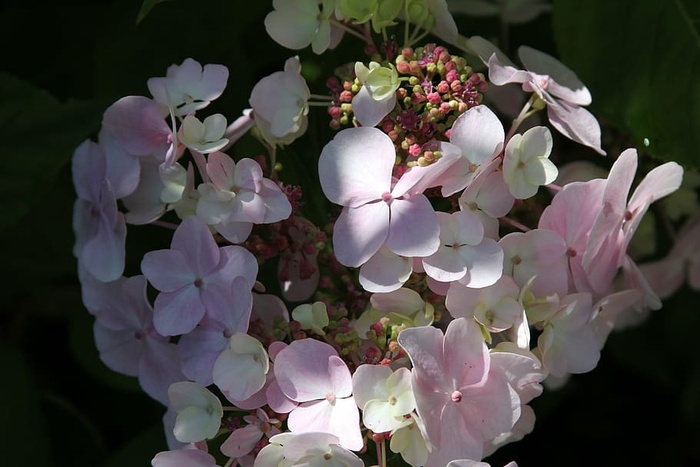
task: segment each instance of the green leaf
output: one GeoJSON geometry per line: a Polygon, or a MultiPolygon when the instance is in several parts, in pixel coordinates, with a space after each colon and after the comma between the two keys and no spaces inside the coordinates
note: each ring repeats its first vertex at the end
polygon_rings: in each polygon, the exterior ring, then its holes
{"type": "Polygon", "coordinates": [[[162,3],[169,0],[144,0],[144,1],[137,15],[136,24],[139,24],[146,16],[155,5],[162,3]]]}
{"type": "Polygon", "coordinates": [[[590,89],[593,96],[592,110],[599,118],[608,119],[631,134],[639,148],[648,141],[647,150],[654,156],[663,160],[674,160],[684,165],[696,167],[700,165],[700,44],[700,2],[693,0],[670,0],[664,1],[554,0],[554,33],[562,61],[572,68],[590,89]]]}
{"type": "Polygon", "coordinates": [[[0,102],[0,153],[4,155],[3,169],[0,173],[0,198],[7,203],[2,208],[3,214],[0,218],[0,231],[15,223],[52,189],[60,169],[69,162],[75,148],[98,128],[106,105],[98,100],[58,102],[51,94],[9,74],[0,73],[0,88],[4,97],[0,102]]]}
{"type": "Polygon", "coordinates": [[[93,379],[119,391],[124,391],[128,393],[137,394],[143,392],[136,378],[123,375],[107,368],[100,358],[95,343],[93,330],[94,318],[83,310],[69,310],[73,312],[70,323],[69,332],[70,347],[74,358],[93,379]]]}
{"type": "Polygon", "coordinates": [[[164,430],[162,424],[157,424],[142,432],[125,445],[104,463],[103,467],[143,466],[150,465],[150,462],[157,453],[168,449],[165,440],[164,430]]]}
{"type": "Polygon", "coordinates": [[[3,408],[0,412],[0,437],[7,448],[3,450],[3,465],[10,465],[19,467],[44,466],[53,466],[51,442],[43,414],[40,409],[39,396],[30,368],[18,349],[3,344],[0,348],[0,366],[8,377],[3,377],[3,383],[0,387],[0,398],[3,402],[3,408]]]}

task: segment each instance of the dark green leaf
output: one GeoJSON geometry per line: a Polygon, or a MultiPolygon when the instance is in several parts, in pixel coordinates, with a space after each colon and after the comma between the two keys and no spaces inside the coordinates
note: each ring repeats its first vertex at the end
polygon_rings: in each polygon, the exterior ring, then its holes
{"type": "Polygon", "coordinates": [[[700,165],[700,93],[700,34],[698,24],[700,16],[700,2],[692,0],[645,1],[573,0],[554,0],[554,31],[560,55],[564,62],[573,69],[590,89],[593,95],[592,109],[598,116],[611,121],[632,134],[639,148],[648,140],[648,152],[663,160],[674,160],[685,165],[696,166],[700,165]]]}
{"type": "Polygon", "coordinates": [[[136,21],[137,24],[141,22],[155,5],[162,3],[169,0],[144,0],[144,1],[138,13],[136,21]]]}
{"type": "Polygon", "coordinates": [[[0,412],[0,437],[5,447],[3,455],[3,465],[10,465],[18,467],[45,466],[53,465],[52,458],[50,437],[38,401],[38,392],[26,361],[16,348],[3,345],[0,348],[0,366],[7,377],[3,377],[3,383],[0,387],[0,397],[3,402],[3,408],[0,412]]]}
{"type": "Polygon", "coordinates": [[[153,457],[159,452],[167,449],[164,432],[162,424],[158,424],[143,432],[134,438],[105,462],[102,467],[146,466],[149,465],[153,457]]]}
{"type": "Polygon", "coordinates": [[[112,388],[130,393],[140,393],[141,389],[136,378],[123,375],[112,370],[106,367],[100,359],[95,343],[93,335],[93,330],[94,318],[88,314],[85,310],[70,310],[74,313],[70,322],[69,335],[71,351],[75,359],[91,377],[112,388]]]}
{"type": "Polygon", "coordinates": [[[58,394],[52,394],[44,400],[44,406],[48,423],[51,431],[54,450],[53,455],[55,464],[60,466],[85,467],[93,467],[106,456],[107,446],[96,423],[97,418],[92,420],[86,413],[66,398],[58,394]],[[76,438],[81,441],[76,443],[76,438]]]}
{"type": "Polygon", "coordinates": [[[4,167],[0,175],[0,197],[6,204],[2,209],[3,215],[0,219],[0,231],[15,223],[30,210],[34,203],[42,199],[52,188],[61,167],[68,163],[75,148],[99,127],[102,112],[107,105],[96,100],[88,101],[69,101],[61,104],[50,94],[8,74],[0,73],[0,88],[4,97],[0,103],[0,153],[4,154],[4,167]]]}

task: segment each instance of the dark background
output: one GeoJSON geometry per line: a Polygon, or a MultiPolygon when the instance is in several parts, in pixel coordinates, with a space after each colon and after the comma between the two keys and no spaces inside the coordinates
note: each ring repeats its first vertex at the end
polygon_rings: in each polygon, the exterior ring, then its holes
{"type": "MultiPolygon", "coordinates": [[[[157,451],[165,449],[161,420],[164,409],[140,391],[135,379],[115,374],[101,364],[93,344],[92,319],[82,305],[72,246],[71,216],[74,198],[69,163],[74,147],[98,130],[103,110],[123,95],[148,95],[146,79],[164,75],[167,67],[190,56],[202,63],[222,63],[230,68],[229,84],[223,96],[209,108],[232,120],[246,107],[251,88],[258,79],[282,68],[285,59],[297,53],[278,46],[264,33],[263,18],[271,8],[271,1],[174,0],[158,5],[137,25],[140,0],[61,1],[20,0],[0,2],[0,153],[4,162],[0,182],[0,252],[4,273],[0,311],[0,438],[3,466],[146,466],[157,451]]],[[[538,417],[535,431],[520,442],[503,448],[487,461],[498,467],[513,459],[521,466],[658,465],[673,466],[700,465],[700,352],[696,350],[700,325],[699,294],[684,288],[640,326],[611,336],[597,369],[588,374],[574,376],[564,389],[547,393],[531,403],[538,417]]],[[[326,115],[312,110],[310,129],[298,149],[287,149],[279,157],[290,180],[313,189],[314,178],[305,169],[327,139],[326,115]]],[[[568,21],[546,13],[531,23],[510,28],[510,50],[524,43],[556,55],[560,48],[571,54],[575,47],[562,38],[561,25],[568,21]]],[[[688,101],[676,103],[673,117],[700,129],[692,109],[698,109],[697,64],[700,45],[690,49],[688,69],[660,70],[656,99],[673,94],[673,86],[660,76],[689,78],[688,101]]],[[[308,50],[298,51],[312,92],[324,93],[324,82],[334,65],[362,58],[361,47],[347,37],[339,50],[320,60],[308,50]]],[[[639,141],[637,121],[616,114],[605,101],[592,108],[603,115],[604,140],[615,146],[639,141]]],[[[155,227],[130,227],[127,244],[127,275],[137,273],[142,252],[170,243],[155,227]]],[[[498,35],[498,20],[459,18],[461,32],[498,35]]],[[[249,157],[262,151],[252,140],[243,140],[233,153],[249,157]]],[[[608,71],[572,67],[583,77],[605,75],[608,71]]],[[[634,37],[617,37],[612,31],[593,32],[613,41],[635,41],[634,37]]],[[[605,91],[595,77],[591,86],[594,99],[605,91]]],[[[306,200],[317,213],[324,209],[324,200],[306,200]]],[[[694,154],[685,154],[684,163],[695,164],[698,158],[696,145],[694,154]]],[[[613,87],[616,79],[611,70],[607,78],[613,87]]],[[[650,53],[640,46],[638,56],[650,53]]],[[[570,7],[560,9],[571,17],[570,7]]]]}

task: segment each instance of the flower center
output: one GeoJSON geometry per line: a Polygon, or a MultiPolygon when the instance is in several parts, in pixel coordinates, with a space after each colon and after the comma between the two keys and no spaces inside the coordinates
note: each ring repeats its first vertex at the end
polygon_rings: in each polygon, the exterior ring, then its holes
{"type": "Polygon", "coordinates": [[[394,199],[390,192],[384,192],[381,196],[381,198],[385,203],[390,204],[393,200],[394,199]]]}
{"type": "Polygon", "coordinates": [[[552,79],[547,75],[539,75],[538,77],[537,75],[536,83],[542,90],[546,90],[552,82],[552,79]]]}
{"type": "Polygon", "coordinates": [[[459,391],[454,391],[451,396],[451,400],[456,403],[457,403],[461,402],[462,398],[462,393],[459,391]]]}

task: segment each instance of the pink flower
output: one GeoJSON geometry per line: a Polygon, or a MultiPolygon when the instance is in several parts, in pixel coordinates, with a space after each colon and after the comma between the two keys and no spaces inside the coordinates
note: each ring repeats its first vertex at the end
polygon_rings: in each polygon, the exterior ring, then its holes
{"type": "Polygon", "coordinates": [[[526,46],[521,46],[518,51],[519,56],[527,71],[521,70],[509,65],[503,65],[495,53],[488,60],[489,78],[493,84],[500,86],[510,83],[521,83],[524,91],[536,93],[547,106],[547,112],[550,123],[566,137],[592,148],[598,153],[606,155],[600,146],[601,133],[599,124],[594,116],[582,107],[591,104],[591,96],[589,91],[572,71],[551,56],[526,46]]]}
{"type": "Polygon", "coordinates": [[[426,167],[416,167],[409,170],[396,182],[392,182],[392,172],[396,155],[392,141],[386,134],[376,128],[359,127],[342,130],[323,148],[319,161],[319,172],[322,189],[329,201],[345,206],[334,227],[333,242],[338,261],[347,266],[356,267],[366,262],[384,245],[392,252],[401,256],[427,256],[435,252],[439,245],[439,228],[436,214],[427,198],[420,193],[432,183],[458,156],[456,152],[451,155],[445,155],[438,162],[426,167]]]}
{"type": "Polygon", "coordinates": [[[441,282],[461,281],[465,285],[477,288],[492,285],[501,277],[503,270],[503,249],[492,239],[484,238],[484,229],[477,215],[469,209],[449,214],[441,212],[437,213],[440,227],[440,246],[435,253],[423,259],[423,267],[429,276],[441,282]]]}
{"type": "Polygon", "coordinates": [[[360,428],[359,412],[352,394],[352,380],[350,372],[346,365],[330,345],[313,339],[294,340],[290,345],[280,351],[275,358],[274,372],[280,388],[287,397],[301,404],[289,413],[288,426],[292,432],[297,433],[316,431],[330,433],[338,437],[342,446],[348,449],[361,450],[363,443],[360,428]]]}
{"type": "Polygon", "coordinates": [[[511,429],[520,415],[520,399],[510,386],[505,376],[491,367],[490,356],[479,327],[471,319],[459,318],[449,323],[446,334],[434,327],[405,328],[398,336],[398,342],[407,352],[413,365],[412,383],[419,416],[424,422],[429,439],[433,447],[425,467],[442,467],[452,460],[466,458],[481,459],[485,442],[511,429]]]}
{"type": "Polygon", "coordinates": [[[569,290],[581,292],[593,292],[587,275],[582,266],[582,258],[586,251],[589,234],[599,212],[603,193],[606,183],[604,179],[594,179],[587,182],[574,182],[566,184],[554,197],[551,203],[543,212],[540,218],[538,228],[552,230],[564,239],[566,246],[566,258],[569,274],[569,290]]]}
{"type": "Polygon", "coordinates": [[[450,142],[460,148],[461,155],[449,172],[445,174],[442,183],[442,196],[448,196],[462,190],[471,183],[481,167],[486,165],[502,150],[505,136],[502,124],[498,118],[488,107],[479,105],[468,110],[458,117],[452,126],[450,134],[450,142]]]}
{"type": "Polygon", "coordinates": [[[221,446],[221,451],[228,456],[234,458],[242,457],[252,451],[263,436],[270,438],[280,433],[280,430],[274,425],[280,422],[276,419],[270,419],[265,411],[258,408],[254,415],[248,415],[243,417],[247,425],[240,429],[234,430],[221,446]]]}
{"type": "Polygon", "coordinates": [[[240,243],[246,240],[254,224],[273,223],[287,218],[291,213],[291,205],[287,198],[276,183],[263,177],[262,168],[253,159],[243,158],[237,163],[223,152],[214,152],[208,155],[206,170],[211,182],[198,185],[198,191],[200,196],[196,210],[197,216],[203,219],[207,224],[211,225],[228,240],[233,243],[240,243]]]}
{"type": "Polygon", "coordinates": [[[151,467],[218,467],[213,456],[205,451],[194,448],[186,448],[178,450],[160,452],[151,460],[151,467]]]}
{"type": "Polygon", "coordinates": [[[202,67],[200,63],[190,58],[186,58],[181,65],[172,65],[167,69],[166,77],[158,77],[150,78],[147,83],[149,90],[159,104],[174,109],[175,115],[182,116],[187,115],[194,111],[204,108],[212,101],[219,97],[223,92],[226,86],[229,74],[227,67],[217,64],[208,64],[202,67]]]}
{"type": "Polygon", "coordinates": [[[172,141],[172,130],[166,122],[162,107],[156,102],[146,97],[140,96],[127,96],[120,99],[109,107],[104,113],[102,122],[103,128],[109,132],[115,143],[121,146],[130,154],[137,156],[144,156],[151,155],[155,156],[162,162],[170,148],[172,141]]]}
{"type": "MultiPolygon", "coordinates": [[[[141,275],[128,278],[123,278],[91,289],[91,302],[95,309],[97,317],[94,327],[95,343],[103,362],[112,370],[131,376],[138,377],[140,386],[148,395],[164,404],[168,403],[168,388],[170,384],[186,379],[180,369],[180,361],[176,345],[167,338],[157,333],[153,325],[153,311],[146,297],[146,279],[141,275]]],[[[84,286],[91,287],[89,280],[84,286]]]]}
{"type": "Polygon", "coordinates": [[[126,225],[124,215],[118,211],[115,195],[109,182],[106,177],[106,159],[102,147],[91,141],[85,141],[75,150],[72,160],[72,173],[74,186],[78,197],[73,206],[73,228],[76,238],[73,253],[87,272],[104,282],[112,281],[120,277],[124,271],[125,254],[126,225]]]}
{"type": "Polygon", "coordinates": [[[597,206],[598,214],[591,229],[585,253],[582,260],[582,265],[587,274],[592,287],[597,293],[605,293],[610,286],[618,269],[622,264],[629,243],[644,215],[653,202],[670,194],[679,188],[683,177],[683,168],[675,162],[668,162],[655,168],[646,175],[635,190],[628,203],[628,196],[637,168],[637,152],[633,149],[626,149],[618,158],[611,169],[602,197],[602,205],[597,206]]]}
{"type": "Polygon", "coordinates": [[[237,300],[233,298],[232,289],[233,278],[243,276],[246,280],[248,287],[246,294],[250,294],[257,275],[257,262],[251,253],[239,246],[227,246],[219,248],[206,225],[196,215],[185,218],[174,234],[170,249],[147,252],[141,263],[142,271],[154,287],[161,292],[155,300],[155,325],[158,332],[164,335],[185,334],[193,330],[206,314],[217,321],[226,322],[226,314],[233,313],[246,323],[250,315],[252,300],[237,300]]]}

